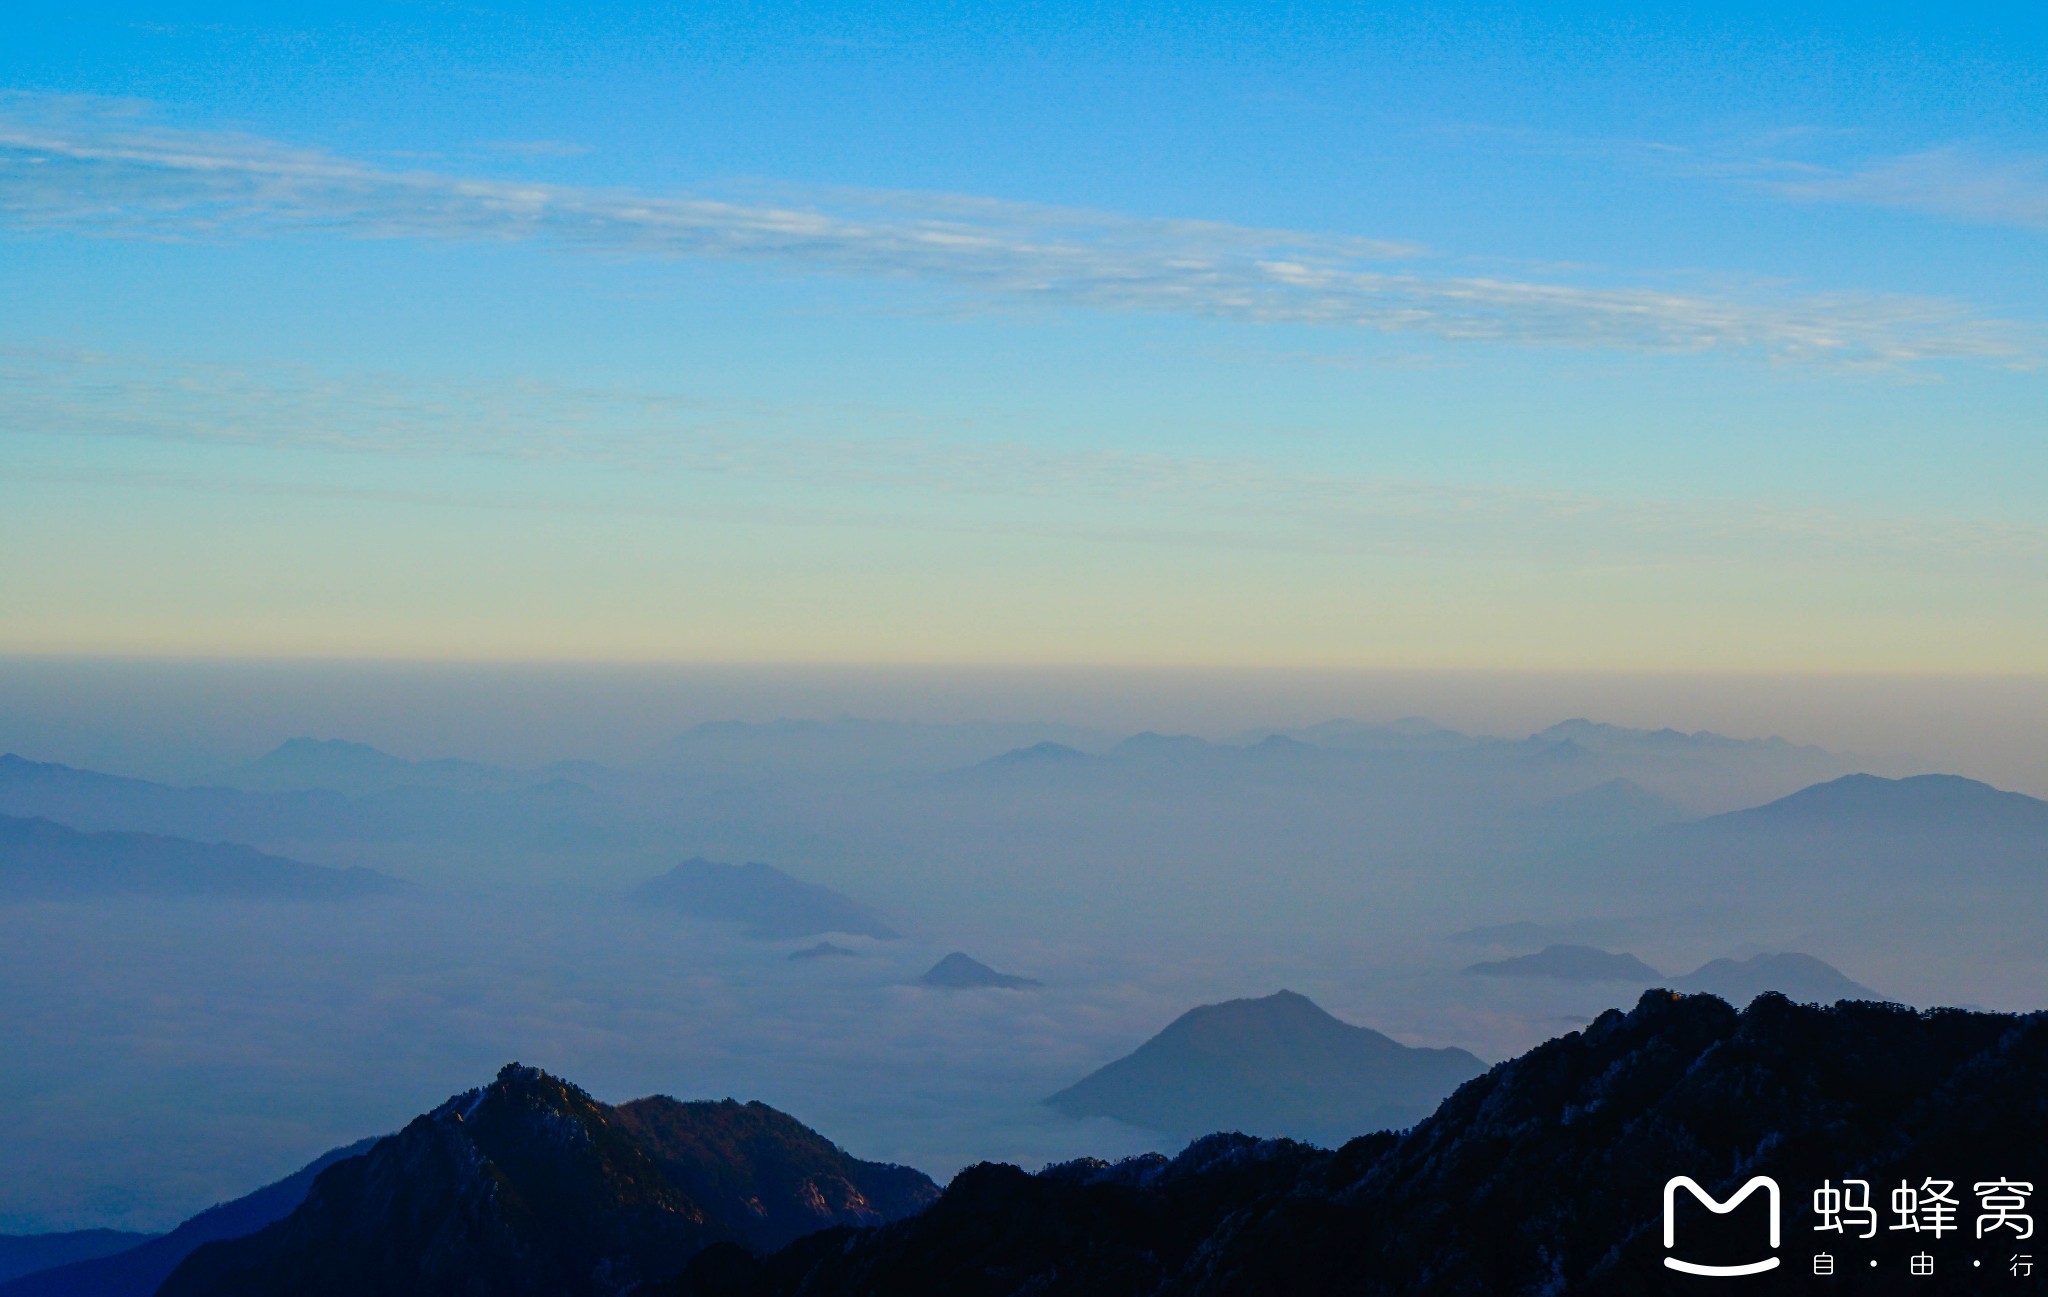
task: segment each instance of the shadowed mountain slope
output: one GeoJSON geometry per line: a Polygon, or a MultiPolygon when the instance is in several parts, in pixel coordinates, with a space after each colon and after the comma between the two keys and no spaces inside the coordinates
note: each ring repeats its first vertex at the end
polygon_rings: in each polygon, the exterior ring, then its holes
{"type": "MultiPolygon", "coordinates": [[[[1202,1139],[1177,1158],[1068,1164],[1033,1176],[1007,1166],[970,1167],[924,1215],[874,1231],[827,1230],[760,1261],[726,1250],[704,1256],[670,1292],[681,1297],[841,1297],[944,1293],[960,1297],[1047,1293],[1081,1297],[1355,1294],[1359,1297],[1506,1297],[1523,1294],[1665,1295],[1704,1291],[1701,1280],[1663,1267],[1662,1190],[1669,1177],[1689,1174],[1721,1200],[1756,1175],[1773,1176],[1783,1191],[1783,1247],[1768,1249],[1757,1216],[1684,1216],[1683,1251],[1692,1261],[1730,1265],[1773,1251],[1784,1264],[1741,1282],[1745,1293],[1812,1293],[1811,1255],[1829,1250],[1865,1294],[1930,1292],[1927,1280],[1908,1275],[1907,1254],[1938,1246],[1953,1279],[1971,1278],[1967,1244],[1919,1235],[1815,1236],[1814,1189],[1853,1176],[1879,1186],[1936,1174],[1963,1182],[2001,1177],[2040,1184],[2048,1158],[2048,1014],[2015,1016],[1852,1003],[1821,1010],[1767,995],[1739,1013],[1718,998],[1649,991],[1630,1013],[1617,1011],[1470,1081],[1409,1134],[1365,1136],[1334,1152],[1232,1135],[1202,1139]]],[[[2001,1238],[1985,1252],[1999,1264],[2028,1245],[2001,1238]]]]}
{"type": "Polygon", "coordinates": [[[799,938],[835,932],[887,940],[898,935],[870,909],[837,891],[793,877],[767,864],[755,862],[732,866],[694,857],[634,889],[629,897],[640,904],[670,910],[695,918],[740,924],[753,936],[765,939],[799,938]]]}
{"type": "Polygon", "coordinates": [[[0,1284],[27,1274],[99,1258],[128,1250],[150,1239],[152,1235],[109,1229],[87,1230],[20,1235],[0,1235],[0,1284]]]}
{"type": "Polygon", "coordinates": [[[1235,1000],[1190,1010],[1134,1051],[1044,1101],[1074,1117],[1105,1116],[1176,1136],[1220,1130],[1287,1136],[1333,1145],[1374,1130],[1406,1127],[1421,1119],[1455,1088],[1485,1069],[1480,1060],[1464,1050],[1411,1048],[1379,1033],[1340,1021],[1297,992],[1283,991],[1264,998],[1235,1000]]]}
{"type": "Polygon", "coordinates": [[[505,1297],[572,1297],[629,1292],[644,1281],[670,1277],[697,1251],[717,1240],[764,1250],[830,1224],[879,1224],[918,1210],[936,1195],[936,1187],[917,1171],[855,1160],[794,1120],[760,1104],[684,1103],[659,1096],[612,1107],[545,1073],[515,1065],[506,1067],[491,1085],[456,1097],[368,1151],[321,1174],[293,1214],[249,1237],[202,1248],[181,1264],[160,1289],[164,1297],[237,1294],[249,1297],[488,1293],[505,1297]]]}
{"type": "Polygon", "coordinates": [[[235,844],[198,842],[146,833],[120,832],[82,833],[46,819],[23,819],[0,815],[0,899],[42,898],[69,899],[122,894],[268,900],[335,900],[387,893],[401,886],[395,879],[365,868],[340,869],[303,863],[235,844]]]}
{"type": "Polygon", "coordinates": [[[0,1297],[149,1297],[187,1256],[205,1243],[244,1237],[286,1216],[302,1202],[316,1175],[335,1163],[367,1152],[376,1142],[375,1138],[330,1151],[289,1176],[240,1198],[206,1209],[167,1233],[116,1254],[32,1274],[0,1287],[0,1297]]]}

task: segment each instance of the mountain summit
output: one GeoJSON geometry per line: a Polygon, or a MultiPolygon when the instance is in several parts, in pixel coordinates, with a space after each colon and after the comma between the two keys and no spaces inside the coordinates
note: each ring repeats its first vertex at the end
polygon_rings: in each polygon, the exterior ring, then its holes
{"type": "Polygon", "coordinates": [[[1334,1144],[1371,1131],[1412,1126],[1458,1085],[1485,1070],[1485,1064],[1465,1050],[1409,1048],[1378,1032],[1342,1022],[1299,993],[1283,990],[1266,998],[1237,1000],[1191,1009],[1133,1052],[1045,1100],[1045,1104],[1075,1117],[1105,1116],[1179,1137],[1219,1130],[1294,1137],[1334,1144]]]}
{"type": "Polygon", "coordinates": [[[1766,805],[1717,817],[1708,824],[1803,826],[1890,832],[1902,829],[1917,833],[1968,830],[1976,832],[2022,833],[2032,836],[2048,835],[2048,802],[1960,776],[1932,774],[1893,779],[1867,774],[1855,774],[1807,787],[1766,805]]]}
{"type": "Polygon", "coordinates": [[[1647,985],[1657,982],[1663,975],[1632,954],[1611,952],[1592,946],[1572,944],[1553,944],[1536,953],[1470,965],[1464,971],[1469,974],[1497,977],[1522,978],[1542,977],[1576,982],[1621,981],[1647,985]]]}
{"type": "Polygon", "coordinates": [[[684,1103],[658,1096],[613,1107],[538,1069],[511,1064],[488,1086],[455,1097],[368,1151],[324,1170],[292,1215],[246,1238],[201,1247],[159,1289],[163,1297],[359,1297],[489,1293],[502,1297],[608,1297],[672,1275],[707,1244],[723,1241],[757,1250],[775,1248],[821,1226],[879,1224],[917,1211],[937,1195],[936,1185],[914,1169],[857,1161],[793,1119],[759,1103],[684,1103]]]}
{"type": "Polygon", "coordinates": [[[1545,866],[1544,880],[1554,896],[1568,896],[1611,912],[1697,906],[1710,891],[1723,913],[1749,915],[1743,927],[1785,913],[1828,914],[1837,921],[1888,912],[1895,926],[1931,905],[1951,905],[1961,896],[2001,905],[2011,888],[2036,884],[2048,854],[2048,802],[1955,776],[1929,775],[1898,779],[1853,775],[1813,785],[1760,806],[1602,843],[1582,844],[1545,866]]]}
{"type": "Polygon", "coordinates": [[[1043,985],[1035,979],[1000,972],[961,952],[955,951],[944,957],[917,980],[920,985],[945,989],[973,989],[978,988],[1029,989],[1043,985]]]}

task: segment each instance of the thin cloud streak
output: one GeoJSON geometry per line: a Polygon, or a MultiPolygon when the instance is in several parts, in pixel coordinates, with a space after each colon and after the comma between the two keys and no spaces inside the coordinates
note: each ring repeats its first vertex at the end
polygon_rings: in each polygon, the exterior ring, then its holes
{"type": "Polygon", "coordinates": [[[1980,224],[2048,230],[2048,159],[2032,158],[1992,160],[1953,147],[1900,156],[1853,172],[1818,172],[1812,168],[1768,183],[1783,195],[1807,200],[1896,208],[1980,224]]]}
{"type": "Polygon", "coordinates": [[[1143,219],[957,196],[818,189],[784,202],[744,202],[471,177],[427,170],[397,170],[245,135],[174,130],[101,102],[18,95],[0,105],[0,223],[18,230],[164,239],[237,239],[300,233],[362,238],[541,243],[626,257],[692,258],[935,284],[987,304],[1163,314],[1257,324],[1311,325],[1464,341],[1603,347],[1645,352],[1738,355],[1852,368],[1884,368],[1945,360],[2030,366],[2037,356],[2032,333],[1941,300],[1909,297],[1817,297],[1771,300],[1388,269],[1421,254],[1409,245],[1205,222],[1143,219]]]}

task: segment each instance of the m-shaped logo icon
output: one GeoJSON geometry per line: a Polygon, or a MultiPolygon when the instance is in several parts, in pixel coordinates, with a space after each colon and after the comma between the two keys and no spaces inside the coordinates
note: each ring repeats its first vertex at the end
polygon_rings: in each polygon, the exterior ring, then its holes
{"type": "MultiPolygon", "coordinates": [[[[1760,1189],[1765,1192],[1769,1208],[1768,1239],[1770,1249],[1778,1250],[1781,1240],[1781,1210],[1779,1185],[1768,1176],[1755,1176],[1725,1201],[1717,1200],[1689,1176],[1675,1176],[1667,1182],[1663,1191],[1663,1242],[1667,1253],[1675,1249],[1677,1244],[1676,1200],[1679,1188],[1687,1190],[1711,1212],[1720,1215],[1730,1213],[1760,1189]]],[[[1748,1263],[1729,1265],[1713,1265],[1689,1262],[1667,1254],[1663,1263],[1668,1269],[1694,1275],[1727,1277],[1758,1274],[1778,1267],[1781,1261],[1775,1256],[1748,1263]]]]}

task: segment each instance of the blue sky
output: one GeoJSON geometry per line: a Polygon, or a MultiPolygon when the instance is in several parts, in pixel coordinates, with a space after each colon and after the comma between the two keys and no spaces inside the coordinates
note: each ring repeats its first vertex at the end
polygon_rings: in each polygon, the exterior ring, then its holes
{"type": "Polygon", "coordinates": [[[681,8],[14,6],[0,31],[0,549],[8,559],[0,651],[73,653],[2037,672],[2048,657],[2048,19],[2013,8],[1525,8],[978,6],[681,8]]]}

